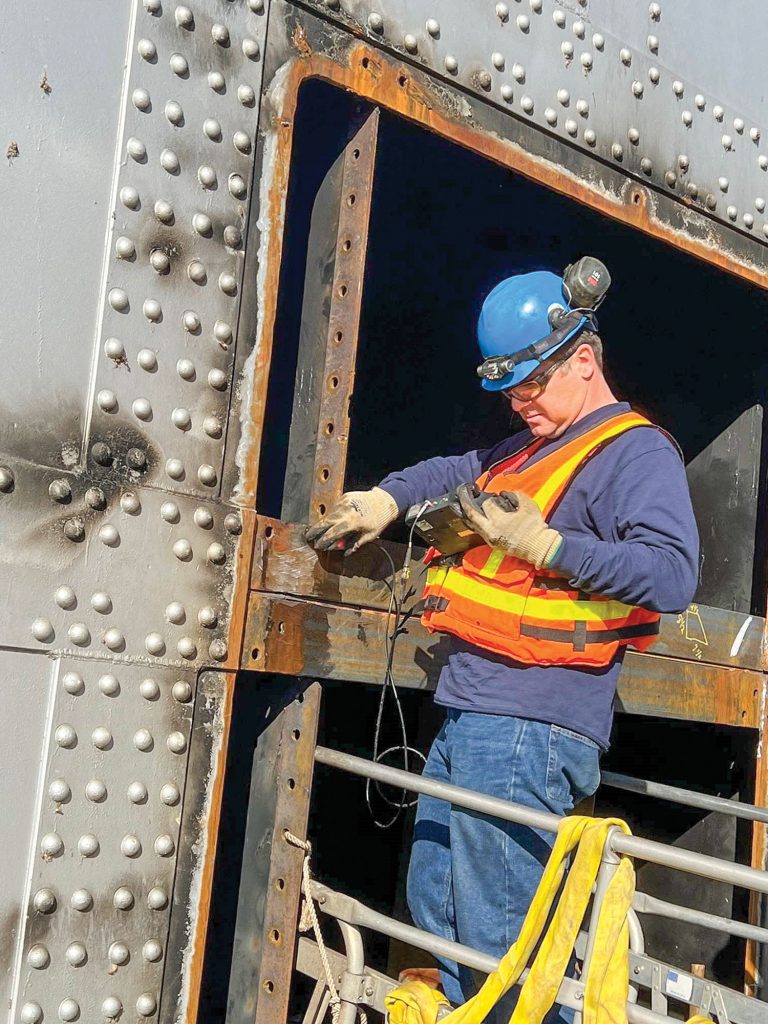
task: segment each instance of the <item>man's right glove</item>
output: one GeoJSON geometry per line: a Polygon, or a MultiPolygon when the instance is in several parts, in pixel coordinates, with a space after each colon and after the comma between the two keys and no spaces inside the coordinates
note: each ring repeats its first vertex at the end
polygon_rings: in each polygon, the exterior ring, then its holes
{"type": "Polygon", "coordinates": [[[387,526],[397,518],[399,511],[397,503],[387,492],[377,486],[368,491],[355,491],[345,493],[330,512],[305,531],[305,539],[315,548],[321,550],[343,547],[346,554],[351,554],[380,535],[387,526]],[[351,537],[354,541],[349,547],[345,544],[351,537]]]}

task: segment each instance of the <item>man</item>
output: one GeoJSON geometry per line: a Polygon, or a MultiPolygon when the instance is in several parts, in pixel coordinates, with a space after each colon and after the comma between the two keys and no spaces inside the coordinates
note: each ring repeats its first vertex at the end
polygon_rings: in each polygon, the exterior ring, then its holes
{"type": "MultiPolygon", "coordinates": [[[[406,508],[472,482],[502,498],[488,499],[478,508],[465,487],[459,494],[467,523],[486,543],[466,551],[460,565],[434,561],[427,575],[425,625],[450,635],[452,648],[434,695],[447,717],[430,751],[424,775],[560,815],[598,789],[600,752],[608,747],[617,679],[626,645],[647,648],[658,630],[659,613],[678,613],[692,600],[697,582],[698,537],[680,452],[668,436],[614,397],[603,374],[602,347],[591,312],[576,307],[560,276],[539,272],[503,280],[485,299],[477,331],[489,390],[503,392],[526,428],[488,450],[429,460],[389,476],[369,492],[351,492],[306,535],[317,547],[328,548],[347,540],[353,550],[373,539],[406,508]]],[[[458,809],[435,798],[420,796],[408,880],[408,903],[417,926],[499,957],[514,943],[555,837],[458,809]]],[[[476,978],[453,962],[441,961],[441,983],[451,1003],[461,1003],[476,992],[476,978]]]]}

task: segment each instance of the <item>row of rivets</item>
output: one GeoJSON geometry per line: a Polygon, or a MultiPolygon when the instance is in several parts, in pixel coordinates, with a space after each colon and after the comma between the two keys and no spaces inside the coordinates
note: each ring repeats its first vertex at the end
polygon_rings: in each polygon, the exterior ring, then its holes
{"type": "MultiPolygon", "coordinates": [[[[48,861],[64,853],[65,845],[62,837],[53,831],[43,836],[40,844],[41,854],[44,860],[48,861]]],[[[133,833],[129,833],[120,841],[120,849],[123,855],[129,858],[134,859],[142,855],[143,849],[140,839],[133,833]]],[[[92,857],[98,854],[101,849],[98,839],[90,833],[80,837],[77,844],[78,852],[83,856],[92,857]]],[[[175,853],[175,844],[172,837],[166,833],[156,836],[152,847],[158,856],[167,857],[175,853]]],[[[77,910],[90,909],[90,905],[87,900],[80,898],[74,893],[70,904],[77,910]]]]}
{"type": "MultiPolygon", "coordinates": [[[[36,943],[27,952],[27,964],[35,970],[44,970],[51,964],[51,958],[48,948],[42,943],[36,943]]],[[[74,942],[67,947],[64,956],[68,965],[76,967],[83,966],[90,958],[84,943],[74,942]]],[[[117,941],[110,944],[107,954],[108,961],[117,966],[123,966],[131,960],[130,951],[126,943],[117,941]]],[[[152,939],[143,944],[141,954],[145,961],[151,963],[157,962],[162,956],[162,945],[158,940],[152,939]]],[[[117,1016],[121,1009],[114,1004],[120,1002],[113,997],[107,997],[101,1007],[106,1016],[117,1016]],[[115,1012],[106,1012],[107,1007],[115,1012]]]]}
{"type": "MultiPolygon", "coordinates": [[[[74,749],[78,744],[78,735],[74,727],[68,724],[61,724],[55,729],[54,737],[56,744],[60,747],[67,749],[74,749]]],[[[91,739],[93,746],[101,750],[111,750],[114,745],[112,733],[104,727],[98,727],[92,732],[91,739]]],[[[139,729],[134,733],[133,744],[136,749],[146,752],[154,749],[154,737],[148,729],[139,729]]],[[[166,745],[171,752],[176,753],[185,752],[187,743],[185,736],[177,731],[169,734],[166,740],[166,745]]],[[[90,782],[86,788],[86,795],[96,802],[103,798],[98,788],[101,784],[95,783],[90,792],[88,788],[90,782]],[[92,791],[98,795],[91,795],[92,791]]]]}

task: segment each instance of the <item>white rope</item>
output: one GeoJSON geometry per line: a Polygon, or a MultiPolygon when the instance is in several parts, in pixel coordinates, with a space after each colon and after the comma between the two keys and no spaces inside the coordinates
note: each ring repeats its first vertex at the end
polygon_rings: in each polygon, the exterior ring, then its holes
{"type": "MultiPolygon", "coordinates": [[[[327,954],[311,889],[310,861],[312,849],[310,841],[299,838],[285,828],[283,834],[287,842],[303,850],[304,854],[302,869],[304,898],[298,930],[305,932],[311,928],[314,933],[330,996],[329,1005],[331,1012],[333,1024],[337,1024],[341,1002],[327,954]]],[[[358,1007],[358,1014],[362,1024],[367,1024],[367,1017],[364,1011],[358,1007]]]]}

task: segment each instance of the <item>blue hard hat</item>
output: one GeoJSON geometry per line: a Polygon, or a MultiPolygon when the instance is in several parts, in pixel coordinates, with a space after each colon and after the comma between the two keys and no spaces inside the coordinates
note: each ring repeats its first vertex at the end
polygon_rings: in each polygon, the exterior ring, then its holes
{"type": "MultiPolygon", "coordinates": [[[[550,335],[552,331],[549,315],[555,306],[569,313],[571,307],[565,295],[563,277],[547,271],[538,271],[507,278],[499,283],[484,300],[478,323],[478,343],[484,359],[515,354],[550,335]]],[[[581,328],[576,328],[563,339],[561,332],[553,338],[553,345],[540,359],[532,358],[518,363],[512,371],[497,380],[482,379],[482,388],[491,391],[499,391],[518,384],[537,370],[542,358],[548,358],[571,339],[581,328]]]]}

